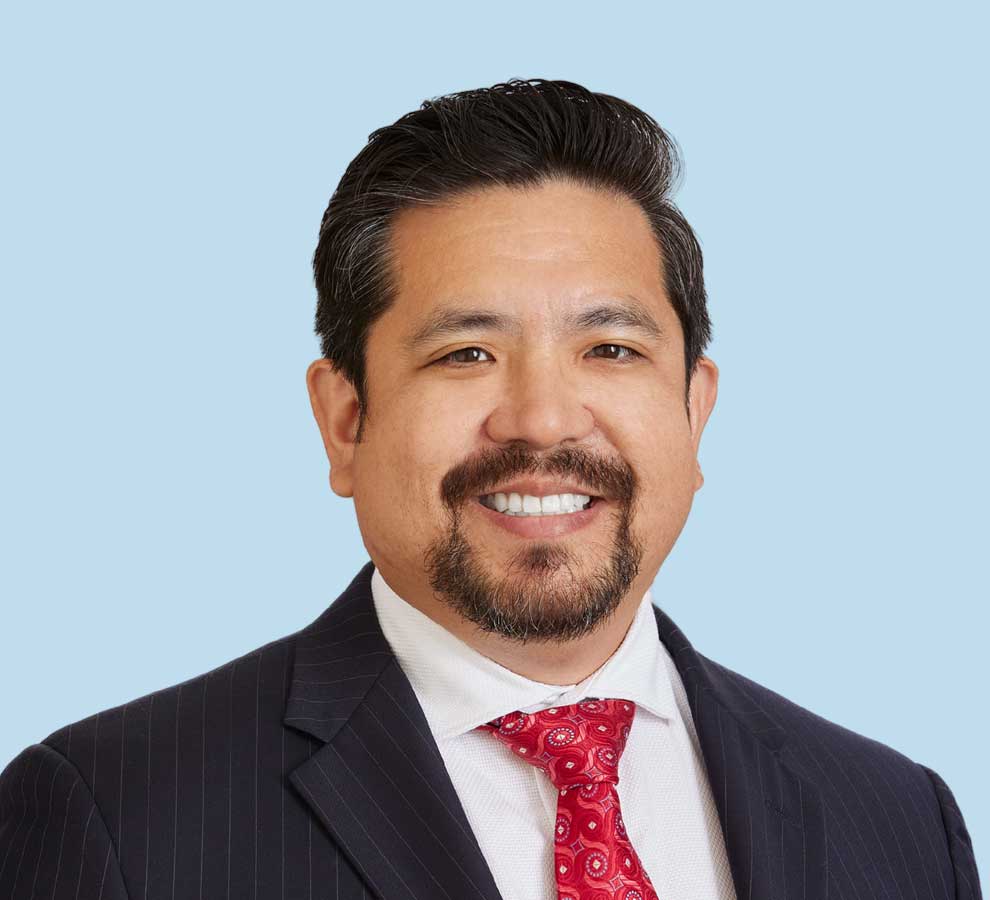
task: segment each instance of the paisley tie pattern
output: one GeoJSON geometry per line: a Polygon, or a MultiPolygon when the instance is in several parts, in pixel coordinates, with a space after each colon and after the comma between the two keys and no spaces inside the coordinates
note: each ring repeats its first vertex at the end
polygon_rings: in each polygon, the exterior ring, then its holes
{"type": "Polygon", "coordinates": [[[633,720],[636,705],[630,700],[589,698],[577,704],[555,707],[529,714],[517,710],[479,727],[510,747],[514,753],[544,771],[559,791],[554,839],[558,900],[658,900],[656,892],[625,832],[616,789],[618,766],[633,720]]]}

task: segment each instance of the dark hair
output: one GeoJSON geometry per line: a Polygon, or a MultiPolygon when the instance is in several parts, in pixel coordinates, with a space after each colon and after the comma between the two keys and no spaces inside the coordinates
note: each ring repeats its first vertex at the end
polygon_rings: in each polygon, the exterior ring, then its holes
{"type": "Polygon", "coordinates": [[[651,116],[627,102],[565,80],[513,79],[488,88],[463,91],[425,101],[420,108],[369,134],[368,142],[348,166],[323,216],[313,263],[318,298],[315,325],[323,356],[356,387],[361,425],[367,410],[365,351],[368,330],[396,299],[391,266],[390,227],[398,210],[415,205],[443,203],[466,191],[492,186],[529,187],[563,176],[592,188],[626,195],[645,210],[660,249],[667,293],[680,320],[684,336],[686,385],[711,335],[703,277],[701,248],[690,226],[670,198],[679,179],[681,162],[676,143],[651,116]]]}

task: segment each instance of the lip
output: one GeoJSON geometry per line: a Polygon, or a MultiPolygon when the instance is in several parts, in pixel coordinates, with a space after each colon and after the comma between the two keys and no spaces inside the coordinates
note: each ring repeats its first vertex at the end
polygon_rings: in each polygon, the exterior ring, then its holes
{"type": "Polygon", "coordinates": [[[528,538],[553,538],[569,534],[588,526],[596,520],[608,503],[597,497],[588,509],[560,515],[522,516],[511,516],[486,507],[478,499],[472,500],[472,506],[495,525],[517,536],[528,538]]]}

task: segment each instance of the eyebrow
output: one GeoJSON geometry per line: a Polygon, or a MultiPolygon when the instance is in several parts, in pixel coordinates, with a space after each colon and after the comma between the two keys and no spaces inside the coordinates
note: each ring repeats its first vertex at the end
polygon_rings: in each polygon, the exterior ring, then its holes
{"type": "MultiPolygon", "coordinates": [[[[405,348],[411,352],[426,343],[468,331],[494,331],[518,336],[522,330],[522,319],[495,311],[481,308],[445,308],[432,313],[416,331],[404,341],[405,348]]],[[[661,340],[665,338],[664,330],[644,305],[634,298],[622,301],[602,303],[565,317],[558,330],[563,333],[576,333],[602,327],[623,327],[639,331],[651,338],[661,340]]]]}

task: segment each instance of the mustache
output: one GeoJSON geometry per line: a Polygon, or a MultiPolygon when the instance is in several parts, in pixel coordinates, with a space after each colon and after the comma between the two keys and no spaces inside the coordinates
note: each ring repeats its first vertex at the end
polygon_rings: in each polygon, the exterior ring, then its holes
{"type": "Polygon", "coordinates": [[[597,456],[577,447],[561,447],[546,455],[538,455],[523,447],[487,448],[451,469],[441,481],[441,498],[448,507],[455,508],[466,499],[484,494],[508,479],[526,475],[548,475],[574,478],[596,495],[627,505],[631,504],[637,485],[635,473],[625,461],[597,456]]]}

